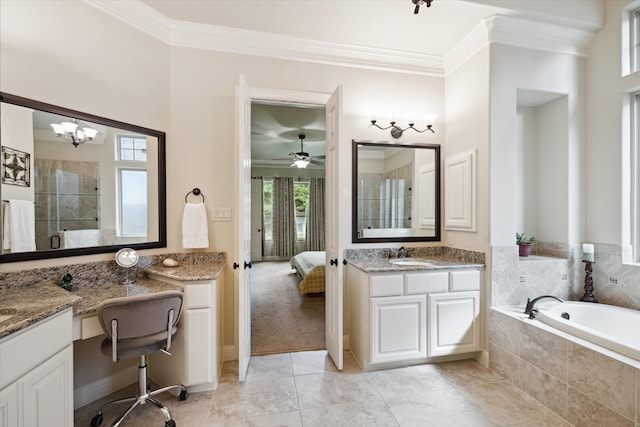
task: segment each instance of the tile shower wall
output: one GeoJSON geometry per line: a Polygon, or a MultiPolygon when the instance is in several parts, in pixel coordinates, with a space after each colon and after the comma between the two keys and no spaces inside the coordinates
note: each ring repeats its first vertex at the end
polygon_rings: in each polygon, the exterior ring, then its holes
{"type": "MultiPolygon", "coordinates": [[[[67,161],[43,159],[35,159],[35,186],[36,246],[37,250],[52,249],[52,236],[57,236],[59,231],[66,230],[100,229],[100,221],[99,162],[67,161]]],[[[53,246],[57,245],[57,239],[54,239],[53,246]]]]}
{"type": "Polygon", "coordinates": [[[412,165],[407,165],[384,174],[364,173],[359,174],[358,203],[358,218],[362,218],[358,224],[358,230],[365,228],[411,228],[411,221],[412,197],[411,193],[413,170],[412,165]]]}
{"type": "MultiPolygon", "coordinates": [[[[504,306],[525,305],[526,299],[545,294],[551,294],[568,300],[579,300],[584,294],[585,265],[582,261],[581,245],[572,246],[554,243],[538,242],[532,256],[525,258],[518,257],[518,247],[514,246],[492,247],[492,273],[491,306],[504,306]]],[[[615,245],[607,245],[595,244],[595,261],[593,268],[594,293],[599,302],[619,306],[640,309],[640,267],[622,264],[622,247],[615,245]]]]}
{"type": "Polygon", "coordinates": [[[543,329],[527,319],[522,319],[491,309],[489,315],[489,336],[490,368],[573,424],[579,426],[635,426],[640,422],[640,395],[635,394],[640,386],[640,370],[636,363],[610,357],[543,329]]]}

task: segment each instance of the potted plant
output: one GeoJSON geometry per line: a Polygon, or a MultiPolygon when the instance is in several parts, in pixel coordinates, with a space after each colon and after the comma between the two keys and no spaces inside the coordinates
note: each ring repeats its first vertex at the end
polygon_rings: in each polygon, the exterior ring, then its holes
{"type": "Polygon", "coordinates": [[[516,243],[519,247],[519,256],[526,257],[530,255],[533,244],[536,240],[535,236],[530,237],[526,237],[524,233],[516,233],[516,243]]]}

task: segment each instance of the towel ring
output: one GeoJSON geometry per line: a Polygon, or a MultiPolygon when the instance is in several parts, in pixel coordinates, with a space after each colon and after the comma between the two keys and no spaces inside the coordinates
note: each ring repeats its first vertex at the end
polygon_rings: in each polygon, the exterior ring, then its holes
{"type": "Polygon", "coordinates": [[[185,203],[188,203],[188,198],[189,194],[194,194],[192,195],[198,196],[198,195],[202,197],[202,201],[204,204],[205,198],[203,194],[199,188],[195,187],[194,189],[189,192],[185,195],[185,203]]]}

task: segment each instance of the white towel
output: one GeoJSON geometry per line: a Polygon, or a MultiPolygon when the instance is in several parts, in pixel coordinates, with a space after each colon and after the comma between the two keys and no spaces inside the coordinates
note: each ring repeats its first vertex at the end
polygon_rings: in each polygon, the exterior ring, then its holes
{"type": "Polygon", "coordinates": [[[186,203],[183,214],[182,232],[183,238],[183,248],[209,248],[207,214],[205,204],[201,202],[199,203],[186,203]]]}
{"type": "Polygon", "coordinates": [[[3,243],[3,249],[12,251],[11,253],[34,251],[36,250],[35,239],[35,211],[33,201],[21,200],[9,200],[5,208],[4,218],[3,243]]]}

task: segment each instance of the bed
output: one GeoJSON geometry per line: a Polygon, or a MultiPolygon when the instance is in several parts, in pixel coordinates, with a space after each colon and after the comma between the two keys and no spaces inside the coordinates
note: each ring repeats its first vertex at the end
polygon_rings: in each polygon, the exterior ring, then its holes
{"type": "Polygon", "coordinates": [[[290,261],[291,267],[297,271],[298,276],[302,279],[299,285],[299,291],[301,295],[322,293],[325,292],[325,273],[326,255],[325,251],[306,251],[294,256],[290,261]]]}

